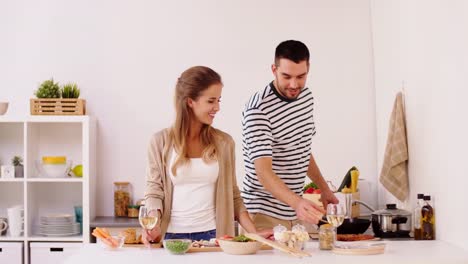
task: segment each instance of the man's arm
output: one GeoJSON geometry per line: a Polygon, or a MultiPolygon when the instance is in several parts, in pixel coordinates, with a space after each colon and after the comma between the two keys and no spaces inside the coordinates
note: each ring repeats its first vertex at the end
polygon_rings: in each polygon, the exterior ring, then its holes
{"type": "Polygon", "coordinates": [[[299,196],[289,189],[285,183],[272,171],[272,157],[263,157],[255,160],[254,163],[257,176],[260,182],[264,187],[267,190],[276,198],[292,207],[296,212],[298,219],[316,224],[323,215],[324,211],[311,202],[299,196]]]}
{"type": "Polygon", "coordinates": [[[338,200],[332,192],[323,177],[318,167],[312,154],[311,153],[307,174],[310,179],[318,186],[321,191],[321,199],[324,206],[325,209],[329,203],[337,204],[338,200]]]}

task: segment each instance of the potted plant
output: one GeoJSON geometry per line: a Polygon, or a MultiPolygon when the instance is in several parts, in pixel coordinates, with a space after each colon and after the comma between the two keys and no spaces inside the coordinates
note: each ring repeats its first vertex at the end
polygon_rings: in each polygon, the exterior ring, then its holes
{"type": "Polygon", "coordinates": [[[75,83],[69,83],[60,87],[58,83],[51,79],[44,81],[35,92],[37,99],[30,99],[30,109],[31,115],[85,115],[85,100],[81,99],[78,99],[80,95],[80,90],[75,83]]]}
{"type": "Polygon", "coordinates": [[[52,77],[50,80],[47,80],[43,82],[35,93],[36,97],[39,98],[59,98],[61,97],[59,84],[56,81],[55,83],[52,77]]]}
{"type": "Polygon", "coordinates": [[[80,90],[75,83],[69,83],[67,84],[66,84],[62,87],[61,92],[62,98],[75,98],[75,99],[79,98],[80,94],[80,90]]]}
{"type": "Polygon", "coordinates": [[[15,177],[18,178],[23,178],[24,176],[24,170],[23,163],[22,165],[23,159],[19,156],[14,156],[12,160],[12,165],[14,166],[15,170],[15,177]]]}

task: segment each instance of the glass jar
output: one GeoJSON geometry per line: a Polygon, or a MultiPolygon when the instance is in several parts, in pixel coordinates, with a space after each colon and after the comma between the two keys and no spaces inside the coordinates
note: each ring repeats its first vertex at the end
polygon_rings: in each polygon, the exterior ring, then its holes
{"type": "Polygon", "coordinates": [[[128,207],[131,203],[131,196],[130,183],[128,182],[114,182],[114,213],[116,217],[126,217],[128,214],[128,207]]]}
{"type": "Polygon", "coordinates": [[[325,224],[320,226],[319,233],[319,249],[322,250],[331,250],[333,247],[334,242],[335,238],[335,233],[334,229],[331,225],[325,224]]]}
{"type": "Polygon", "coordinates": [[[128,208],[128,217],[133,218],[138,218],[139,216],[139,207],[141,206],[137,205],[129,205],[128,208]]]}

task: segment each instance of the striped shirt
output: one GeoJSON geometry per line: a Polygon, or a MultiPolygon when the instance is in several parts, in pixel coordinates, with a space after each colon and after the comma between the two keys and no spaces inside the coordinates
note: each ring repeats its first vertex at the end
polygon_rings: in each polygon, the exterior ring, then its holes
{"type": "Polygon", "coordinates": [[[273,197],[271,193],[265,189],[259,181],[255,172],[254,161],[261,157],[272,157],[272,170],[296,194],[301,195],[310,158],[312,137],[315,133],[315,127],[313,116],[314,99],[309,88],[303,88],[297,99],[288,99],[279,94],[272,83],[253,95],[247,103],[242,115],[243,135],[243,155],[246,174],[243,181],[242,197],[249,213],[261,213],[273,217],[285,220],[293,220],[297,218],[294,210],[288,205],[273,197]]]}

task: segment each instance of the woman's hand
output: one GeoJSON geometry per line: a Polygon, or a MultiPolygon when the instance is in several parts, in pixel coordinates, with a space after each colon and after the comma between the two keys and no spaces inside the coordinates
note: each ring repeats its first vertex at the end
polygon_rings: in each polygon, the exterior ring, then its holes
{"type": "Polygon", "coordinates": [[[150,246],[150,243],[159,241],[161,236],[161,230],[159,226],[157,226],[151,230],[145,230],[145,228],[142,232],[142,239],[143,243],[147,246],[150,246]]]}

